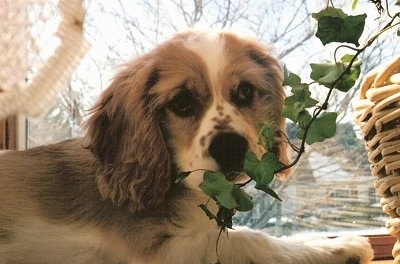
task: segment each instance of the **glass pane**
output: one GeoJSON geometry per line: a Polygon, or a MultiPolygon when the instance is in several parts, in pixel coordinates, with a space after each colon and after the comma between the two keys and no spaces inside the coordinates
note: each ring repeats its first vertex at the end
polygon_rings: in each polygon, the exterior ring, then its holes
{"type": "Polygon", "coordinates": [[[57,104],[51,109],[45,117],[39,120],[35,120],[29,119],[28,126],[28,139],[27,146],[30,148],[41,145],[53,143],[78,136],[82,135],[81,134],[80,126],[82,121],[82,117],[81,113],[82,109],[71,107],[65,107],[65,99],[59,97],[57,104]]]}
{"type": "MultiPolygon", "coordinates": [[[[266,43],[273,43],[278,57],[284,62],[289,69],[305,78],[309,75],[309,63],[317,63],[330,57],[335,47],[323,46],[314,36],[316,26],[315,20],[311,18],[311,13],[320,11],[326,4],[315,1],[269,1],[252,0],[232,2],[233,7],[226,6],[219,1],[208,1],[203,5],[196,5],[197,1],[176,6],[179,1],[123,1],[88,1],[88,11],[84,26],[86,35],[92,46],[73,79],[55,105],[41,121],[29,121],[28,147],[46,144],[81,135],[80,126],[86,117],[87,111],[93,103],[98,95],[105,87],[115,67],[144,52],[168,37],[174,32],[191,26],[231,29],[256,37],[266,43]],[[230,16],[232,10],[239,11],[230,16]],[[280,17],[283,12],[286,18],[280,17]]],[[[304,232],[331,232],[359,230],[366,232],[371,229],[387,232],[383,228],[386,215],[382,213],[373,185],[374,180],[370,173],[363,141],[356,135],[349,98],[356,97],[357,90],[353,89],[346,95],[338,95],[332,102],[331,108],[339,113],[342,120],[335,138],[309,147],[294,171],[293,176],[286,181],[275,180],[272,187],[284,201],[280,202],[250,188],[257,207],[249,213],[236,213],[235,223],[265,230],[278,236],[304,232]]],[[[367,72],[398,52],[400,46],[394,47],[399,42],[388,34],[378,45],[370,47],[360,60],[367,62],[363,66],[363,72],[367,72]]],[[[295,140],[294,129],[288,123],[288,134],[291,139],[295,140]]],[[[377,28],[378,20],[369,22],[369,28],[377,28]]],[[[316,95],[320,100],[324,96],[320,93],[316,95]]],[[[370,17],[377,18],[374,12],[370,17]]],[[[366,8],[373,12],[375,8],[366,8]]]]}
{"type": "MultiPolygon", "coordinates": [[[[258,229],[264,229],[270,234],[279,236],[305,232],[327,232],[332,233],[358,230],[367,233],[387,233],[384,227],[387,216],[383,213],[379,203],[379,199],[373,186],[374,179],[370,172],[363,140],[356,136],[353,123],[343,123],[338,125],[338,129],[335,137],[320,143],[316,143],[307,148],[300,161],[296,166],[293,175],[286,181],[274,180],[273,187],[283,201],[281,202],[259,192],[253,192],[256,203],[256,209],[247,213],[239,213],[235,220],[237,224],[246,224],[258,229]]],[[[288,133],[289,137],[291,128],[289,124],[288,133]]]]}

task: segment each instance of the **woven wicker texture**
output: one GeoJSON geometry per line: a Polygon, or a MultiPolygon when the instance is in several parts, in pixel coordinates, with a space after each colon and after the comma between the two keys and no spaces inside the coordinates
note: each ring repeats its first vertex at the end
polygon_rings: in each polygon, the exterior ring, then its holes
{"type": "Polygon", "coordinates": [[[82,57],[86,52],[89,46],[83,35],[82,27],[85,15],[85,10],[82,5],[83,0],[1,0],[0,5],[0,15],[2,19],[0,26],[0,119],[4,118],[10,115],[20,113],[29,115],[34,117],[43,115],[52,104],[58,92],[64,88],[82,57]],[[56,30],[51,33],[53,26],[56,30]],[[54,46],[53,50],[50,46],[54,46]]]}
{"type": "Polygon", "coordinates": [[[397,241],[393,249],[392,253],[395,259],[393,263],[400,263],[400,56],[385,66],[371,72],[362,82],[361,87],[360,99],[353,104],[356,111],[356,122],[360,127],[365,140],[365,145],[368,152],[368,158],[371,165],[371,172],[375,179],[374,187],[376,188],[378,195],[382,197],[381,202],[382,210],[389,215],[386,225],[390,234],[396,237],[397,241]]]}

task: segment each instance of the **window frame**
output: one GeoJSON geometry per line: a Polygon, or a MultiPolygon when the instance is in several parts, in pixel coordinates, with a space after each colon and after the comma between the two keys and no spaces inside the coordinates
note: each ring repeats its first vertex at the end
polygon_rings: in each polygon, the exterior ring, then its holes
{"type": "Polygon", "coordinates": [[[0,121],[0,150],[9,149],[17,149],[17,132],[16,117],[12,116],[0,121]]]}
{"type": "Polygon", "coordinates": [[[26,149],[27,145],[27,118],[22,115],[13,115],[15,116],[10,116],[2,120],[0,118],[0,150],[22,150],[26,149]]]}
{"type": "MultiPolygon", "coordinates": [[[[2,149],[17,149],[21,150],[26,149],[27,145],[27,138],[28,134],[27,123],[28,121],[26,117],[20,116],[13,116],[1,121],[0,122],[0,151],[4,146],[6,147],[2,149]]],[[[368,237],[374,251],[374,260],[389,260],[393,259],[392,254],[392,250],[394,245],[396,241],[396,238],[390,235],[384,234],[379,234],[375,235],[365,235],[368,237]]]]}

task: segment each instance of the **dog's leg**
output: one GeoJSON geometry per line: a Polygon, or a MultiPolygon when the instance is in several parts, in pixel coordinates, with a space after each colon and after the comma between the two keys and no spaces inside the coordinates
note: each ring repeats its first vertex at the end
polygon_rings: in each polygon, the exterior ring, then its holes
{"type": "Polygon", "coordinates": [[[347,236],[342,238],[332,239],[324,239],[308,241],[302,243],[278,238],[270,237],[262,233],[246,229],[239,230],[230,230],[228,234],[222,233],[217,245],[218,230],[203,231],[185,236],[178,236],[171,239],[159,253],[157,258],[151,263],[178,264],[190,263],[197,264],[212,264],[216,263],[227,264],[266,264],[287,264],[291,263],[312,264],[365,264],[370,263],[373,255],[370,245],[366,238],[355,236],[347,236]]]}

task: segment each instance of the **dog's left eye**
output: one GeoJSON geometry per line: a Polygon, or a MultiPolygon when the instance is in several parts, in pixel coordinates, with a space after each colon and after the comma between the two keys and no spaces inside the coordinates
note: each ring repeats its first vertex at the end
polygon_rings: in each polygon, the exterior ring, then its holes
{"type": "Polygon", "coordinates": [[[195,105],[196,103],[191,93],[187,90],[183,90],[180,92],[172,98],[172,100],[168,103],[168,107],[178,116],[182,118],[187,117],[193,116],[195,113],[195,105]]]}
{"type": "Polygon", "coordinates": [[[252,103],[254,98],[255,86],[250,83],[246,81],[243,81],[239,83],[239,84],[236,91],[232,93],[231,94],[231,99],[237,106],[242,107],[250,106],[252,103]]]}

